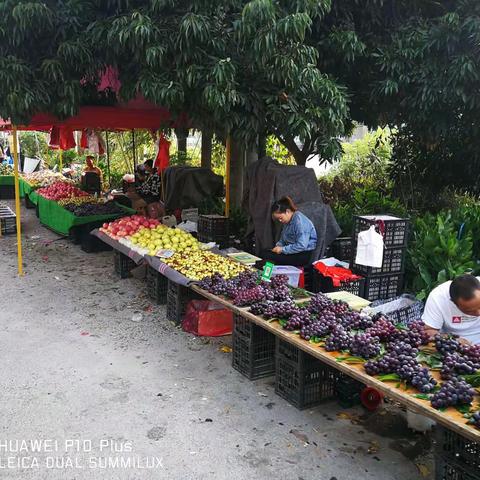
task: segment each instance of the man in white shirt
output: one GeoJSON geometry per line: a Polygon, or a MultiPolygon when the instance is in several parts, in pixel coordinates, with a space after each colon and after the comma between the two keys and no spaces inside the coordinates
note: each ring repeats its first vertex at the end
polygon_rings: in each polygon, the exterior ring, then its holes
{"type": "Polygon", "coordinates": [[[462,338],[473,344],[480,344],[480,283],[479,278],[468,274],[457,277],[452,281],[445,282],[434,289],[430,294],[426,302],[425,309],[422,319],[428,328],[427,331],[432,336],[439,332],[457,335],[462,338]]]}

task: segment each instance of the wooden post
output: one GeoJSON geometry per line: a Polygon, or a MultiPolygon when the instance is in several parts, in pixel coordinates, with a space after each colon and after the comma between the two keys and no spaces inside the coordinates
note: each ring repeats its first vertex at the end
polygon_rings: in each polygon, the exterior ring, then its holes
{"type": "Polygon", "coordinates": [[[225,206],[225,216],[229,218],[230,210],[230,173],[231,151],[231,136],[228,134],[226,142],[226,166],[225,183],[226,187],[225,206]]]}
{"type": "Polygon", "coordinates": [[[106,157],[107,165],[108,185],[109,190],[111,188],[111,184],[110,165],[110,153],[109,144],[108,131],[105,132],[106,136],[106,157]]]}
{"type": "Polygon", "coordinates": [[[206,129],[202,130],[201,145],[201,167],[211,169],[212,149],[212,138],[213,136],[210,130],[206,129]]]}
{"type": "Polygon", "coordinates": [[[60,147],[59,152],[59,173],[62,173],[63,169],[63,151],[60,147]]]}
{"type": "Polygon", "coordinates": [[[19,166],[18,143],[17,129],[14,125],[12,134],[13,138],[13,144],[14,170],[15,199],[16,226],[17,234],[17,252],[18,274],[19,276],[23,276],[23,256],[22,251],[21,228],[21,213],[20,202],[19,179],[19,166]]]}

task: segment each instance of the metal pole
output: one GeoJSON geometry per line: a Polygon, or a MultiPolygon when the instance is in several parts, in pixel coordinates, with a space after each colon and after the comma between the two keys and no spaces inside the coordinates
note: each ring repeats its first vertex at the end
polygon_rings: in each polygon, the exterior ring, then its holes
{"type": "Polygon", "coordinates": [[[225,216],[229,218],[230,208],[230,175],[231,153],[231,137],[232,136],[228,135],[226,141],[226,170],[225,181],[226,185],[225,208],[225,216]]]}
{"type": "Polygon", "coordinates": [[[109,146],[108,131],[106,131],[106,151],[107,167],[108,183],[108,187],[111,188],[111,184],[110,167],[110,153],[109,146]]]}
{"type": "Polygon", "coordinates": [[[135,131],[136,130],[132,129],[132,137],[133,151],[133,155],[134,169],[135,171],[137,164],[136,157],[136,153],[135,136],[135,131]]]}
{"type": "Polygon", "coordinates": [[[17,240],[17,251],[18,273],[19,276],[23,276],[23,258],[22,251],[21,228],[21,216],[20,201],[19,178],[19,166],[18,143],[17,129],[14,125],[12,134],[13,136],[13,146],[14,168],[15,201],[16,220],[17,240]]]}

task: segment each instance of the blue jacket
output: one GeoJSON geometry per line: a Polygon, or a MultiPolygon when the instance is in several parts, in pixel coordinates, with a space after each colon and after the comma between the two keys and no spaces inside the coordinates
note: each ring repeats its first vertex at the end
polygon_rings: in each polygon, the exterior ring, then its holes
{"type": "Polygon", "coordinates": [[[313,250],[316,248],[317,240],[317,234],[314,226],[310,219],[299,211],[296,211],[292,217],[291,221],[283,226],[280,239],[276,245],[282,247],[282,253],[287,254],[291,254],[313,250]]]}

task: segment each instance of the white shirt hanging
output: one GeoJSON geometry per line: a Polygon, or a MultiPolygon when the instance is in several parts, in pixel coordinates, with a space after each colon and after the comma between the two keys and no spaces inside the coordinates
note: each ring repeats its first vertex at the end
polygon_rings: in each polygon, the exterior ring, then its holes
{"type": "Polygon", "coordinates": [[[383,263],[384,243],[382,235],[376,232],[374,224],[367,230],[363,231],[358,234],[356,257],[355,262],[356,264],[368,266],[376,268],[381,268],[383,263]]]}

